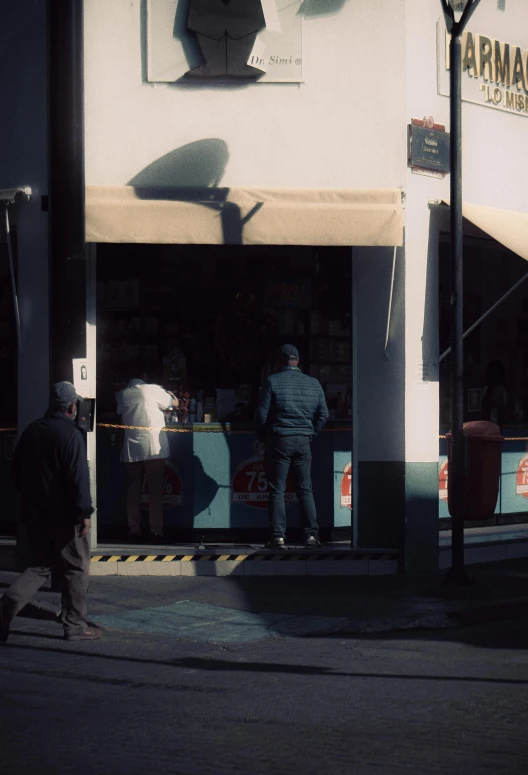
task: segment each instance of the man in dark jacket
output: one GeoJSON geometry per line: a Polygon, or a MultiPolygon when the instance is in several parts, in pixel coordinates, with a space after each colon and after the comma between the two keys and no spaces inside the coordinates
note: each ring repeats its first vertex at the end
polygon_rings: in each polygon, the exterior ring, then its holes
{"type": "Polygon", "coordinates": [[[256,413],[256,429],[258,438],[266,444],[265,461],[269,495],[269,515],[272,534],[266,547],[276,549],[285,549],[284,537],[286,530],[285,492],[287,476],[291,465],[295,476],[306,546],[313,547],[319,546],[318,527],[311,478],[311,441],[322,429],[328,417],[328,411],[323,391],[319,381],[302,373],[298,366],[299,360],[298,350],[292,345],[283,345],[279,351],[280,371],[267,379],[262,389],[256,413]]]}
{"type": "Polygon", "coordinates": [[[74,423],[80,398],[70,382],[58,382],[52,388],[49,409],[45,416],[29,425],[23,433],[15,449],[12,462],[12,475],[15,485],[21,494],[21,519],[26,525],[31,558],[29,566],[15,581],[4,594],[0,602],[0,641],[7,641],[11,621],[49,578],[53,565],[62,579],[62,620],[65,640],[91,640],[101,637],[101,631],[87,626],[86,602],[89,576],[90,550],[89,541],[90,517],[93,512],[84,437],[74,423]]]}

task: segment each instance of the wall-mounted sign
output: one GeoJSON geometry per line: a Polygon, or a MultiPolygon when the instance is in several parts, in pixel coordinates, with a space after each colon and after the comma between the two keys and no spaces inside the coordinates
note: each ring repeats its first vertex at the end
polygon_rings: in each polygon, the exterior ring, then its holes
{"type": "MultiPolygon", "coordinates": [[[[512,43],[505,43],[467,30],[462,36],[462,100],[528,117],[528,50],[512,43]]],[[[439,21],[437,36],[438,94],[449,96],[449,48],[450,38],[443,23],[439,21]]]]}
{"type": "Polygon", "coordinates": [[[92,397],[96,396],[93,375],[90,373],[88,367],[88,363],[86,359],[78,358],[80,359],[72,359],[73,373],[73,382],[75,389],[80,396],[85,397],[92,397]]]}
{"type": "Polygon", "coordinates": [[[302,82],[302,0],[148,0],[148,81],[153,82],[239,81],[264,82],[302,82]]]}
{"type": "Polygon", "coordinates": [[[409,151],[409,164],[414,171],[424,174],[432,174],[437,177],[444,177],[449,171],[450,134],[445,131],[445,127],[434,123],[433,119],[412,119],[408,129],[409,151]]]}

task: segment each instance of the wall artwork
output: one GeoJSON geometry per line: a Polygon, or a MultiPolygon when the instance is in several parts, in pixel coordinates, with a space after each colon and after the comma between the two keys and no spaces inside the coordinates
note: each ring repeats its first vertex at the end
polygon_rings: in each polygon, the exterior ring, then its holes
{"type": "Polygon", "coordinates": [[[302,82],[302,0],[148,0],[148,81],[168,83],[222,82],[302,82]]]}

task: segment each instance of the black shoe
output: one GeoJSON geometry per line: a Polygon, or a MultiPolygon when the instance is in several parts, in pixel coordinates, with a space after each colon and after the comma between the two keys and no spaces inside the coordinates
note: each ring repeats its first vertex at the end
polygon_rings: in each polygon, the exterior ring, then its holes
{"type": "Polygon", "coordinates": [[[265,544],[265,548],[269,549],[282,550],[286,550],[285,542],[283,537],[276,537],[271,539],[265,544]]]}
{"type": "Polygon", "coordinates": [[[164,538],[162,534],[151,533],[149,537],[149,543],[152,544],[156,545],[160,545],[164,544],[164,538]]]}
{"type": "Polygon", "coordinates": [[[317,536],[312,535],[305,537],[305,547],[308,548],[316,548],[322,546],[321,542],[317,536]]]}
{"type": "Polygon", "coordinates": [[[141,534],[136,532],[135,532],[130,531],[129,534],[128,539],[129,543],[138,544],[143,543],[143,539],[141,534]]]}
{"type": "Polygon", "coordinates": [[[4,607],[2,601],[0,601],[0,642],[5,643],[7,642],[9,635],[10,620],[4,610],[4,607]]]}
{"type": "Polygon", "coordinates": [[[91,627],[93,628],[87,628],[83,631],[79,633],[65,633],[64,639],[68,641],[94,640],[102,638],[102,632],[100,629],[91,627]]]}

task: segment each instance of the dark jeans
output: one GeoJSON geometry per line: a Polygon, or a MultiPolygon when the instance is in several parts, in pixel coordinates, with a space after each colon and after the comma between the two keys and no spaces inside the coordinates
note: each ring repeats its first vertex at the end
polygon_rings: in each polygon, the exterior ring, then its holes
{"type": "Polygon", "coordinates": [[[311,473],[311,466],[312,458],[310,440],[308,436],[284,436],[274,435],[267,438],[265,460],[269,499],[268,508],[271,530],[273,537],[284,537],[286,530],[286,519],[285,494],[287,477],[291,466],[294,475],[297,495],[301,512],[302,526],[304,530],[305,537],[318,535],[318,528],[315,504],[312,490],[311,473]]]}
{"type": "Polygon", "coordinates": [[[6,591],[2,598],[4,616],[10,621],[29,602],[50,576],[52,569],[56,570],[62,581],[62,609],[61,620],[66,634],[77,634],[86,630],[87,620],[86,604],[89,578],[90,553],[89,536],[79,537],[77,525],[52,526],[39,522],[27,523],[27,534],[30,546],[30,565],[13,583],[6,591]]]}

